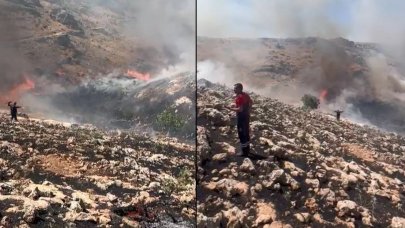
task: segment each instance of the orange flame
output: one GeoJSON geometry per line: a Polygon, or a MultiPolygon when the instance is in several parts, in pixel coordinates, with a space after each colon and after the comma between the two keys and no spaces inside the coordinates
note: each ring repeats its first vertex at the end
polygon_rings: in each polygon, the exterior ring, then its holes
{"type": "Polygon", "coordinates": [[[0,101],[3,102],[12,100],[14,101],[19,98],[24,93],[35,88],[35,82],[33,81],[27,77],[26,76],[24,80],[22,83],[18,84],[12,88],[7,92],[5,96],[0,96],[0,101]]]}
{"type": "Polygon", "coordinates": [[[328,91],[325,89],[323,89],[320,94],[319,100],[321,101],[319,102],[324,102],[326,99],[327,94],[328,96],[328,91]]]}
{"type": "Polygon", "coordinates": [[[139,72],[132,70],[127,70],[127,75],[134,78],[141,80],[146,81],[150,80],[150,74],[148,73],[143,74],[139,72]]]}

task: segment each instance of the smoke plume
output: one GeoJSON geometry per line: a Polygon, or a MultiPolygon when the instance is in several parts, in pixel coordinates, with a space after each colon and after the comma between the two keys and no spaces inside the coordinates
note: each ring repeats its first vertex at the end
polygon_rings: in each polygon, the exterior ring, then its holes
{"type": "MultiPolygon", "coordinates": [[[[251,90],[264,95],[271,96],[292,104],[299,104],[300,98],[307,93],[317,96],[324,92],[325,99],[320,108],[327,113],[337,109],[345,109],[344,117],[354,121],[377,126],[384,129],[405,133],[405,123],[402,119],[405,108],[405,20],[401,10],[405,5],[403,1],[391,0],[383,2],[375,0],[346,1],[296,0],[289,1],[275,0],[231,1],[226,3],[208,0],[197,4],[201,11],[198,15],[199,36],[210,37],[221,37],[214,46],[209,38],[202,38],[198,52],[199,66],[206,67],[206,62],[214,62],[218,66],[225,65],[227,72],[232,72],[222,83],[245,80],[251,90]],[[293,63],[294,59],[306,60],[298,56],[305,55],[311,56],[311,63],[293,63]],[[258,48],[247,48],[245,45],[255,43],[262,47],[258,48]],[[250,51],[248,58],[243,55],[242,49],[250,51]],[[269,37],[278,39],[257,39],[261,37],[269,37]],[[235,37],[242,38],[243,41],[236,41],[235,37]]],[[[222,69],[210,76],[218,80],[223,77],[214,74],[224,74],[222,69]]]]}
{"type": "MultiPolygon", "coordinates": [[[[31,64],[19,48],[18,44],[13,41],[19,37],[19,31],[14,29],[15,27],[14,21],[11,18],[7,17],[6,10],[0,8],[0,32],[0,53],[0,67],[1,71],[0,80],[1,80],[0,87],[0,98],[5,94],[10,92],[14,88],[25,81],[26,77],[25,73],[26,73],[33,69],[31,64]]],[[[5,97],[4,99],[11,98],[13,97],[5,97]]]]}
{"type": "Polygon", "coordinates": [[[178,99],[194,101],[194,93],[191,72],[195,72],[195,1],[191,0],[180,1],[170,0],[147,1],[117,0],[87,0],[78,2],[71,0],[46,0],[34,5],[28,1],[8,2],[0,4],[0,66],[2,70],[0,89],[0,102],[3,97],[9,97],[13,90],[28,80],[33,82],[33,88],[26,89],[14,99],[24,106],[23,112],[27,112],[32,116],[47,118],[74,123],[91,123],[101,127],[127,129],[140,126],[140,122],[150,124],[144,128],[164,129],[156,119],[167,109],[169,114],[185,120],[184,126],[176,131],[174,136],[189,137],[194,131],[192,118],[194,109],[189,107],[192,103],[175,103],[178,99]],[[25,57],[30,51],[41,58],[48,55],[49,64],[38,64],[35,57],[25,57]],[[22,15],[31,15],[32,21],[16,20],[22,15]],[[26,39],[25,46],[18,41],[26,39]],[[39,47],[49,48],[42,52],[39,47]],[[121,52],[123,46],[129,48],[121,52]]]}

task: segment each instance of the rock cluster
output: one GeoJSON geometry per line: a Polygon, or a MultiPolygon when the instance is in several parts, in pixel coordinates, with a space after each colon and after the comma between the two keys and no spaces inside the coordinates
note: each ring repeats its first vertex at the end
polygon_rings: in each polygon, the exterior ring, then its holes
{"type": "Polygon", "coordinates": [[[194,147],[171,138],[158,138],[153,141],[149,138],[133,134],[116,132],[108,133],[89,126],[73,126],[69,127],[37,121],[21,119],[19,123],[10,123],[7,116],[0,115],[0,226],[9,227],[46,227],[75,227],[79,226],[102,227],[116,227],[120,226],[133,227],[193,227],[195,212],[194,147]]]}
{"type": "Polygon", "coordinates": [[[222,107],[230,103],[233,93],[230,89],[200,79],[198,83],[197,105],[198,109],[198,143],[197,148],[198,164],[197,183],[198,227],[212,227],[220,225],[231,227],[403,227],[405,216],[405,206],[403,202],[405,198],[405,171],[405,138],[395,134],[383,132],[369,127],[364,127],[345,121],[338,122],[332,118],[319,112],[309,112],[266,98],[250,94],[254,101],[251,123],[251,132],[252,152],[268,158],[266,159],[245,158],[234,156],[239,147],[236,129],[232,123],[233,113],[222,107]]]}

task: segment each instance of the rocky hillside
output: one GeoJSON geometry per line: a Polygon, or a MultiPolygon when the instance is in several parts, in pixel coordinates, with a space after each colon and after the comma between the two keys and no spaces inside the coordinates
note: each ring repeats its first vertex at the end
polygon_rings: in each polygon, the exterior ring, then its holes
{"type": "Polygon", "coordinates": [[[245,158],[234,156],[239,146],[232,113],[222,107],[232,102],[233,93],[231,89],[214,84],[201,79],[198,83],[197,105],[198,109],[198,172],[197,177],[198,227],[379,227],[405,227],[405,207],[403,203],[405,196],[405,173],[403,169],[405,165],[405,138],[398,135],[385,133],[372,128],[364,127],[345,121],[338,122],[331,117],[318,112],[307,112],[271,99],[251,94],[254,102],[251,124],[252,151],[257,154],[268,157],[267,159],[245,158]]]}
{"type": "Polygon", "coordinates": [[[350,77],[355,74],[360,75],[366,73],[368,69],[365,58],[376,52],[380,50],[376,44],[358,43],[341,38],[331,39],[324,39],[315,37],[301,38],[278,39],[274,38],[251,39],[233,38],[225,39],[202,37],[198,37],[198,61],[203,61],[207,60],[216,61],[223,63],[234,73],[237,80],[245,79],[247,83],[258,88],[263,87],[271,83],[290,83],[299,81],[301,76],[305,71],[320,67],[325,68],[333,66],[336,68],[341,68],[339,72],[326,72],[333,75],[328,77],[350,77]],[[344,71],[349,75],[335,75],[344,71]],[[249,81],[244,78],[249,76],[249,81]]]}
{"type": "Polygon", "coordinates": [[[321,99],[321,109],[332,111],[338,109],[345,110],[345,114],[353,121],[371,124],[380,128],[398,133],[405,134],[405,125],[403,119],[405,103],[404,97],[405,63],[402,57],[395,55],[393,51],[381,45],[369,43],[355,42],[343,38],[327,39],[315,37],[278,39],[274,38],[248,39],[224,39],[199,37],[197,43],[199,67],[214,68],[213,73],[206,69],[205,74],[200,76],[212,81],[229,84],[239,82],[262,95],[274,97],[288,104],[300,105],[303,94],[311,94],[321,99]],[[223,80],[218,80],[222,76],[223,80]]]}
{"type": "Polygon", "coordinates": [[[0,194],[0,225],[6,227],[165,227],[193,227],[195,216],[194,147],[170,138],[150,138],[146,136],[117,132],[104,132],[90,126],[65,125],[21,118],[19,123],[10,123],[8,115],[0,114],[0,121],[0,194]]]}
{"type": "Polygon", "coordinates": [[[25,110],[28,112],[42,114],[42,116],[49,117],[60,120],[72,120],[78,123],[90,123],[100,128],[134,130],[142,132],[169,134],[170,136],[180,138],[189,142],[195,142],[195,90],[196,86],[194,74],[188,73],[180,73],[182,74],[172,75],[158,79],[154,79],[147,82],[141,82],[131,78],[119,77],[108,77],[97,80],[90,80],[79,86],[72,87],[64,91],[45,96],[42,94],[28,96],[22,101],[24,105],[30,106],[25,110]],[[37,103],[49,105],[40,105],[36,106],[37,103]]]}
{"type": "Polygon", "coordinates": [[[188,48],[185,43],[195,39],[188,35],[193,33],[183,16],[171,15],[171,10],[178,12],[182,7],[176,10],[181,4],[165,2],[159,5],[148,1],[143,2],[126,0],[115,1],[95,0],[86,0],[78,2],[73,0],[1,0],[0,5],[0,66],[3,70],[0,88],[0,108],[5,108],[8,101],[16,101],[25,107],[25,111],[33,116],[75,123],[90,123],[104,129],[134,129],[155,133],[155,131],[175,137],[194,141],[195,123],[194,101],[195,85],[193,66],[185,67],[186,58],[179,60],[181,54],[193,49],[191,43],[188,48]],[[171,36],[177,36],[182,48],[178,49],[171,36]],[[151,21],[154,13],[160,13],[160,19],[151,21]],[[159,7],[165,7],[173,4],[162,14],[159,7]],[[163,20],[168,16],[172,20],[163,20]],[[166,36],[154,36],[162,33],[166,36]]]}
{"type": "Polygon", "coordinates": [[[2,42],[8,42],[6,46],[11,47],[12,55],[19,64],[19,69],[36,75],[47,76],[53,80],[57,80],[65,82],[77,82],[85,75],[95,75],[101,73],[109,73],[115,69],[121,69],[125,71],[130,67],[142,72],[156,73],[167,64],[163,51],[128,36],[123,30],[125,23],[134,19],[134,13],[122,11],[122,7],[117,9],[105,4],[98,3],[94,1],[83,1],[79,2],[68,0],[1,0],[0,5],[0,15],[1,19],[0,30],[5,31],[10,31],[8,36],[1,36],[2,42]]]}

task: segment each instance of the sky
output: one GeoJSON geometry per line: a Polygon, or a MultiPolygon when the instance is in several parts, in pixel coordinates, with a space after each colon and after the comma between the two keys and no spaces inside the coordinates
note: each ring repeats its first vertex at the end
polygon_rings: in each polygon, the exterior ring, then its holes
{"type": "Polygon", "coordinates": [[[405,36],[405,15],[402,11],[405,7],[405,1],[398,0],[283,0],[197,0],[197,32],[198,36],[221,37],[237,37],[244,38],[267,37],[279,38],[317,36],[326,38],[343,37],[354,41],[379,42],[392,38],[397,42],[401,42],[405,36]]]}

